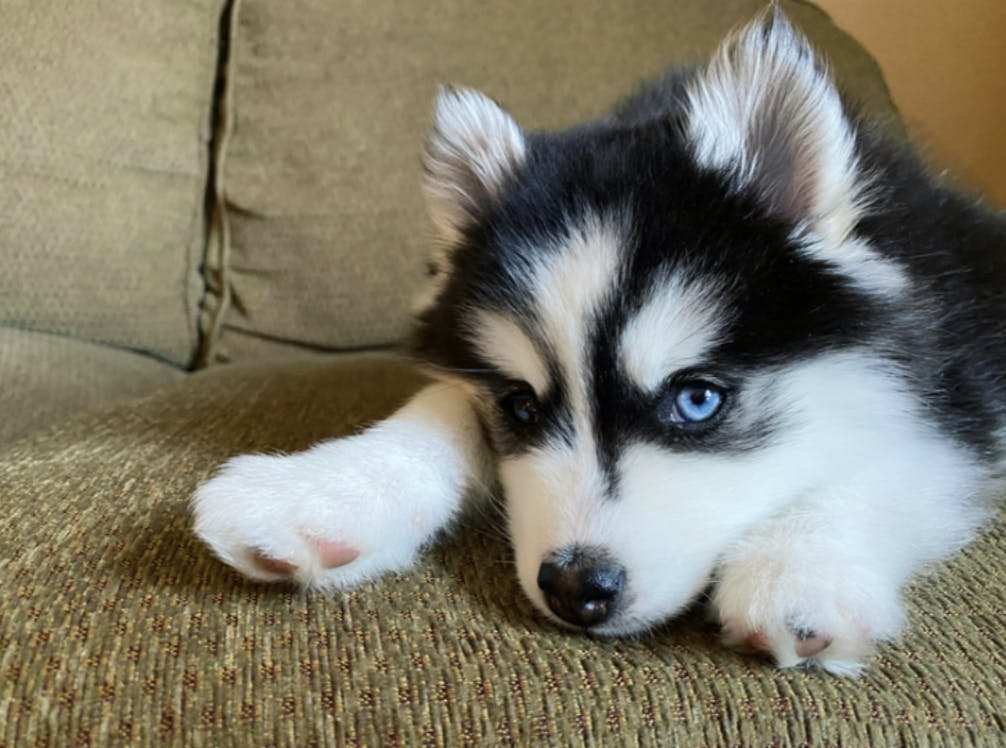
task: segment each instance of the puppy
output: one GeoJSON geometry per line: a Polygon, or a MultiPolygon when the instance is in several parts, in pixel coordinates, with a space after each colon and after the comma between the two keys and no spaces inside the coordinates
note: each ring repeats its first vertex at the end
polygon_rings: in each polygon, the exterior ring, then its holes
{"type": "Polygon", "coordinates": [[[895,638],[904,620],[900,588],[921,566],[966,544],[989,513],[1004,462],[1006,414],[1006,223],[933,180],[906,147],[890,143],[851,113],[806,41],[774,7],[727,39],[704,68],[671,71],[603,119],[557,133],[526,133],[502,108],[472,89],[442,89],[425,155],[425,191],[439,243],[427,292],[417,313],[411,352],[437,380],[392,416],[362,433],[288,456],[245,455],[231,460],[194,496],[195,530],[220,558],[251,578],[335,590],[405,566],[458,514],[461,503],[501,487],[521,587],[537,608],[557,623],[601,635],[635,635],[677,614],[707,587],[727,645],[768,652],[782,668],[808,662],[845,676],[860,672],[874,641],[895,638]]]}

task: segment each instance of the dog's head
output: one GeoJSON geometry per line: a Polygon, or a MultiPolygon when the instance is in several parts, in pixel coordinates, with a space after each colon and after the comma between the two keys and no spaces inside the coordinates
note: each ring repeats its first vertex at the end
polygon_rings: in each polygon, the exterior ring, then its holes
{"type": "Polygon", "coordinates": [[[866,198],[854,130],[829,79],[804,39],[775,10],[727,39],[707,67],[672,77],[631,101],[617,116],[560,133],[526,133],[496,103],[471,90],[442,90],[425,158],[427,199],[442,244],[433,264],[430,291],[417,315],[415,350],[438,371],[470,388],[497,454],[520,582],[537,607],[552,617],[608,635],[638,632],[680,610],[707,584],[722,553],[752,525],[843,469],[857,422],[882,412],[891,382],[856,353],[882,315],[883,298],[899,292],[905,281],[900,268],[876,254],[855,232],[866,198]]]}

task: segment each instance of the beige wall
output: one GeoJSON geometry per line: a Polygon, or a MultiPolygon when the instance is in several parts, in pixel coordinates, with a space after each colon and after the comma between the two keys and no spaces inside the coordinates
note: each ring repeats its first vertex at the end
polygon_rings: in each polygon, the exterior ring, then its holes
{"type": "Polygon", "coordinates": [[[985,192],[1001,207],[1006,207],[1006,0],[816,0],[840,26],[857,38],[878,60],[911,133],[935,166],[949,169],[962,183],[985,192]]]}

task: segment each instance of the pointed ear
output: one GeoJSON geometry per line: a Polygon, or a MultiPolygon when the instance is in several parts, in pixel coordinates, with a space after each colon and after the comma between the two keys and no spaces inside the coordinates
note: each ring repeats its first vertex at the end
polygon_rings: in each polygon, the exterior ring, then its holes
{"type": "Polygon", "coordinates": [[[526,146],[525,137],[516,122],[498,104],[472,89],[441,87],[436,101],[433,126],[427,142],[424,157],[425,175],[424,190],[430,215],[441,238],[449,242],[456,240],[461,232],[478,221],[489,203],[497,196],[505,181],[524,161],[526,146]]]}
{"type": "Polygon", "coordinates": [[[700,165],[727,173],[738,190],[752,190],[770,212],[803,230],[809,230],[834,246],[844,240],[855,226],[862,199],[858,176],[853,133],[836,88],[804,36],[794,29],[779,8],[773,5],[748,25],[728,37],[689,89],[688,135],[700,165]]]}

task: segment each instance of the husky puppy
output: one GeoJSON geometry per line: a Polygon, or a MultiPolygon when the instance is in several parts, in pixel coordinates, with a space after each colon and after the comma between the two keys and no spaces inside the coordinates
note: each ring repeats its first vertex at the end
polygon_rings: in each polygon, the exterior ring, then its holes
{"type": "Polygon", "coordinates": [[[498,484],[502,492],[521,586],[538,610],[558,623],[606,636],[635,635],[669,619],[707,588],[727,645],[769,653],[783,668],[807,662],[841,675],[859,672],[875,641],[895,637],[904,620],[900,589],[915,571],[967,543],[989,512],[1004,462],[1006,427],[1006,223],[936,182],[906,147],[890,143],[852,115],[805,39],[773,8],[728,38],[704,68],[673,71],[603,119],[557,133],[527,133],[496,103],[471,89],[442,89],[425,155],[425,193],[440,242],[429,290],[417,314],[412,351],[437,380],[386,420],[361,433],[288,456],[245,455],[231,460],[194,495],[195,529],[220,558],[250,577],[336,590],[405,566],[457,515],[463,500],[498,484]]]}

